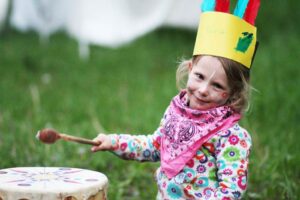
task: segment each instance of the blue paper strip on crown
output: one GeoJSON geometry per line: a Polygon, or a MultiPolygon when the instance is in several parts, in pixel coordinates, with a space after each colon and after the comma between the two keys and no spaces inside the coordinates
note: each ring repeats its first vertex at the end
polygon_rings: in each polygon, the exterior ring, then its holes
{"type": "Polygon", "coordinates": [[[213,11],[215,10],[216,1],[214,0],[203,0],[202,4],[201,9],[202,12],[213,11]]]}
{"type": "Polygon", "coordinates": [[[237,3],[233,14],[236,16],[241,17],[239,18],[243,18],[244,14],[248,4],[249,0],[239,0],[237,3]]]}

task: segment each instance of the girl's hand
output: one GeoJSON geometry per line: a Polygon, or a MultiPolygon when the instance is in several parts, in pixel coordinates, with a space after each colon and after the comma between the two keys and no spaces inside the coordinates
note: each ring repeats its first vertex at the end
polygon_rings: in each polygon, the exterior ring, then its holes
{"type": "Polygon", "coordinates": [[[99,145],[95,146],[92,147],[91,150],[93,152],[107,150],[112,150],[113,148],[111,139],[109,135],[104,134],[100,133],[97,137],[92,140],[95,141],[99,143],[99,145]]]}

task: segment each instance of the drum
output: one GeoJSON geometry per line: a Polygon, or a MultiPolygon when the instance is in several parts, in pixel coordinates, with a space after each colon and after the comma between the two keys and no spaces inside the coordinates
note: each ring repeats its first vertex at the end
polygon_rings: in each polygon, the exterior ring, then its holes
{"type": "Polygon", "coordinates": [[[108,179],[104,174],[89,170],[76,168],[54,167],[18,167],[16,168],[0,169],[0,200],[107,200],[107,195],[108,179]]]}

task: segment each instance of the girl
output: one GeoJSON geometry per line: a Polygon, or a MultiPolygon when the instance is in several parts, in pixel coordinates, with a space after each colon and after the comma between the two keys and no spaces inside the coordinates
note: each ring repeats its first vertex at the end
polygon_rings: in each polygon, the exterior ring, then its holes
{"type": "Polygon", "coordinates": [[[109,150],[122,158],[143,161],[161,161],[161,165],[157,170],[155,176],[158,188],[157,199],[169,200],[174,199],[240,199],[245,191],[247,186],[248,161],[251,144],[251,138],[247,131],[237,124],[248,103],[249,82],[249,69],[237,62],[223,57],[206,55],[196,55],[190,60],[182,62],[177,71],[177,81],[179,85],[187,75],[186,87],[176,96],[172,100],[164,115],[158,128],[152,135],[141,135],[137,136],[124,134],[120,135],[116,134],[99,134],[94,140],[100,142],[100,146],[93,146],[91,151],[109,150]]]}
{"type": "Polygon", "coordinates": [[[161,165],[157,170],[155,176],[158,188],[157,199],[171,200],[214,199],[226,200],[231,199],[241,199],[247,187],[247,180],[248,162],[251,145],[251,138],[247,131],[240,126],[238,122],[248,105],[249,81],[249,74],[257,46],[256,38],[256,28],[254,24],[260,3],[260,0],[238,1],[233,15],[229,13],[229,1],[219,0],[203,0],[201,18],[192,59],[181,63],[177,71],[177,83],[180,84],[187,74],[187,80],[179,94],[173,98],[162,119],[159,128],[151,135],[141,136],[110,134],[112,135],[99,134],[94,140],[102,143],[98,146],[92,147],[91,151],[107,150],[111,151],[122,158],[143,161],[160,161],[161,165]]]}

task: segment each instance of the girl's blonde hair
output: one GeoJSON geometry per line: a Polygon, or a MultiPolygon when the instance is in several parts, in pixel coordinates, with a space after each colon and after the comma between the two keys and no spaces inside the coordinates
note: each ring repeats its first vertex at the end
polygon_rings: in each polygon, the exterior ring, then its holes
{"type": "MultiPolygon", "coordinates": [[[[249,106],[249,101],[250,91],[251,87],[249,83],[250,79],[250,70],[243,65],[237,62],[230,59],[225,58],[216,56],[212,56],[218,59],[221,63],[226,73],[230,90],[230,95],[226,105],[230,106],[234,110],[237,112],[242,113],[247,110],[248,110],[249,106]]],[[[202,56],[195,56],[189,60],[183,60],[179,65],[176,72],[176,83],[179,90],[186,88],[187,79],[189,71],[189,66],[191,62],[193,66],[198,63],[202,56]]]]}

